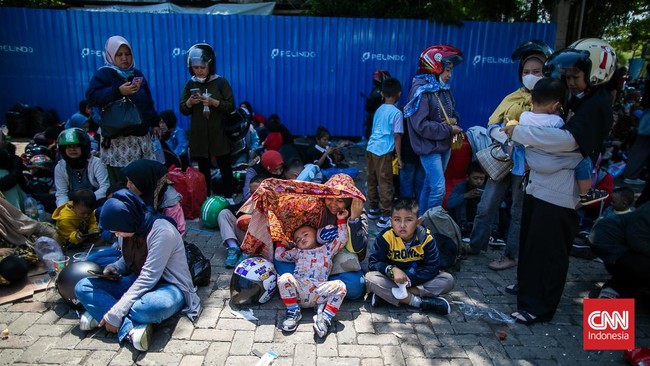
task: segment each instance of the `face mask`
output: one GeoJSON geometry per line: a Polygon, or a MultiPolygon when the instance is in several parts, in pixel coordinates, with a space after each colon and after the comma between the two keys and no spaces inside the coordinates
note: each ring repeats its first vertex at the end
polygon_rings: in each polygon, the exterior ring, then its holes
{"type": "Polygon", "coordinates": [[[201,83],[205,82],[207,78],[202,78],[196,77],[196,80],[201,83]]]}
{"type": "Polygon", "coordinates": [[[530,91],[532,91],[537,82],[542,79],[542,77],[531,74],[529,74],[522,77],[522,82],[525,87],[530,91]]]}

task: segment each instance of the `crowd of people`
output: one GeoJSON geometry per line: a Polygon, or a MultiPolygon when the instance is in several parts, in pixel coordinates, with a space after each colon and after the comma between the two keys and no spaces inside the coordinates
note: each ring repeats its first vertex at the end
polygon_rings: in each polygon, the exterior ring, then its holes
{"type": "MultiPolygon", "coordinates": [[[[245,101],[237,107],[229,81],[217,74],[214,49],[204,42],[190,47],[186,57],[189,76],[180,97],[179,112],[190,118],[189,136],[178,126],[174,110],[157,113],[147,79],[135,66],[131,44],[120,35],[107,39],[103,56],[107,64],[96,71],[89,84],[84,101],[49,147],[54,157],[52,228],[15,211],[25,210],[19,199],[13,206],[4,196],[13,197],[24,182],[22,161],[5,141],[0,152],[0,230],[5,248],[19,247],[38,233],[53,237],[65,248],[71,251],[99,238],[112,245],[101,256],[104,277],[86,277],[75,285],[76,296],[85,309],[79,327],[86,332],[101,326],[145,352],[148,348],[153,325],[180,312],[195,321],[202,309],[187,262],[183,237],[187,229],[181,195],[167,179],[170,163],[186,169],[196,163],[211,193],[215,165],[220,172],[219,193],[230,199],[236,192],[234,168],[245,167],[241,201],[220,209],[218,220],[227,268],[235,268],[230,288],[236,305],[250,301],[268,302],[276,287],[287,312],[279,327],[288,333],[296,330],[304,308],[317,308],[312,324],[318,337],[326,336],[344,299],[362,299],[367,293],[371,306],[407,306],[444,316],[453,310],[444,295],[454,288],[454,275],[442,268],[436,234],[422,224],[424,214],[443,205],[460,228],[463,255],[480,255],[490,244],[505,247],[502,255],[487,266],[495,271],[517,267],[516,282],[504,289],[518,297],[513,319],[524,324],[552,321],[563,291],[574,241],[582,230],[612,276],[599,292],[602,297],[637,296],[640,289],[650,289],[650,260],[646,178],[649,152],[643,123],[649,123],[648,98],[619,112],[618,102],[625,99],[615,51],[601,39],[583,39],[556,53],[542,41],[526,41],[513,52],[512,61],[519,61],[517,77],[523,86],[506,96],[487,120],[486,128],[463,131],[450,83],[454,67],[463,61],[462,51],[445,43],[428,47],[421,54],[404,109],[398,107],[403,83],[382,69],[373,74],[375,89],[367,101],[366,198],[353,179],[359,171],[347,167],[341,146],[331,146],[329,130],[319,125],[312,146],[298,145],[276,114],[266,120],[245,101]],[[503,150],[513,163],[506,176],[493,180],[476,157],[478,146],[503,150]],[[629,147],[629,163],[622,174],[628,184],[646,183],[644,194],[635,201],[634,192],[625,187],[615,188],[604,166],[629,147]],[[105,111],[116,108],[136,108],[139,121],[117,128],[105,111]],[[449,185],[448,162],[463,149],[472,149],[469,157],[449,185]],[[237,141],[227,131],[235,112],[251,121],[237,141]],[[372,247],[368,247],[368,225],[373,219],[380,230],[372,247]],[[362,264],[367,256],[367,272],[362,264]]],[[[8,249],[2,257],[16,254],[8,249]]]]}

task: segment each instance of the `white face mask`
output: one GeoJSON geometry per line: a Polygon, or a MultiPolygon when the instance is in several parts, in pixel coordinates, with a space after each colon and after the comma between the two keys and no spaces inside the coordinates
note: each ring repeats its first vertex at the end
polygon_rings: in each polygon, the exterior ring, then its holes
{"type": "Polygon", "coordinates": [[[525,87],[530,91],[532,91],[537,82],[542,79],[542,77],[531,74],[529,74],[522,77],[522,82],[525,87]]]}
{"type": "Polygon", "coordinates": [[[197,81],[201,82],[199,83],[203,83],[205,82],[207,78],[202,78],[196,77],[197,81]]]}

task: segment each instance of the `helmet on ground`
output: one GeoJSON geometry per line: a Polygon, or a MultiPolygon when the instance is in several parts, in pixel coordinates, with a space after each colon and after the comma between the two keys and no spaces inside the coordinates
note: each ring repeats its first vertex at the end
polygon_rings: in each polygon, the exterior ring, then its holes
{"type": "Polygon", "coordinates": [[[218,227],[218,217],[220,212],[230,204],[224,197],[218,196],[212,196],[207,198],[204,202],[201,207],[200,214],[200,220],[203,226],[210,228],[214,228],[218,227]]]}
{"type": "Polygon", "coordinates": [[[256,302],[260,303],[264,303],[270,300],[277,287],[277,273],[272,263],[260,257],[250,257],[241,262],[235,269],[231,278],[230,287],[231,300],[233,305],[242,305],[256,302]]]}
{"type": "Polygon", "coordinates": [[[442,45],[434,45],[427,48],[422,52],[419,58],[417,74],[430,74],[441,75],[447,65],[451,64],[455,66],[459,64],[463,61],[463,56],[461,51],[450,45],[440,44],[442,45]]]}
{"type": "Polygon", "coordinates": [[[28,273],[28,265],[26,261],[22,258],[15,255],[9,255],[0,260],[0,276],[11,284],[17,283],[26,278],[28,273]]]}
{"type": "Polygon", "coordinates": [[[563,77],[568,69],[577,69],[584,72],[585,76],[585,82],[590,86],[598,86],[607,83],[615,73],[617,64],[617,59],[615,51],[608,43],[596,38],[589,38],[576,41],[567,48],[554,53],[545,63],[544,72],[546,76],[555,77],[563,77]]]}
{"type": "Polygon", "coordinates": [[[213,49],[210,45],[203,43],[199,43],[201,44],[196,44],[191,47],[190,48],[187,53],[187,66],[190,73],[193,77],[195,75],[193,69],[192,71],[192,66],[202,65],[207,66],[209,71],[209,75],[213,75],[216,73],[215,58],[215,53],[213,49]]]}
{"type": "Polygon", "coordinates": [[[373,84],[378,87],[381,87],[383,81],[391,77],[390,73],[385,70],[379,69],[374,72],[373,77],[373,84]]]}
{"type": "Polygon", "coordinates": [[[41,154],[49,156],[53,153],[46,147],[35,142],[29,142],[31,143],[27,144],[24,150],[24,159],[28,160],[32,158],[33,156],[41,154]]]}
{"type": "Polygon", "coordinates": [[[540,62],[543,65],[547,58],[553,53],[553,49],[543,41],[539,40],[529,40],[519,45],[513,52],[511,57],[513,61],[519,60],[519,74],[520,83],[522,80],[522,76],[524,64],[531,58],[537,58],[540,62]]]}
{"type": "Polygon", "coordinates": [[[43,154],[39,154],[31,157],[26,165],[27,168],[32,169],[42,169],[46,171],[53,171],[55,164],[49,156],[43,154]]]}
{"type": "Polygon", "coordinates": [[[74,290],[77,283],[84,278],[92,276],[87,272],[90,270],[101,273],[102,269],[98,264],[88,261],[81,261],[79,262],[75,262],[70,264],[61,271],[58,276],[56,282],[56,286],[59,293],[69,306],[75,309],[83,309],[83,305],[79,301],[74,290]]]}

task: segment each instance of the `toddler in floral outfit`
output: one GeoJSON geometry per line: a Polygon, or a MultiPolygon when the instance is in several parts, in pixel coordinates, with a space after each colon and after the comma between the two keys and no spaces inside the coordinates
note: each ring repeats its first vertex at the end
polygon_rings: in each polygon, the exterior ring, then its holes
{"type": "Polygon", "coordinates": [[[337,312],[346,294],[346,285],[340,280],[331,281],[327,280],[331,270],[333,256],[339,252],[345,245],[348,239],[347,218],[349,213],[346,209],[337,214],[337,227],[329,226],[318,230],[309,226],[302,226],[295,230],[293,237],[293,243],[289,243],[285,246],[277,246],[275,253],[275,259],[279,261],[296,262],[294,273],[285,273],[278,280],[278,289],[283,302],[287,307],[286,315],[281,326],[282,330],[291,332],[296,330],[299,321],[302,317],[300,307],[312,307],[322,304],[313,318],[314,322],[313,327],[318,336],[322,337],[328,332],[332,319],[337,312]]]}

